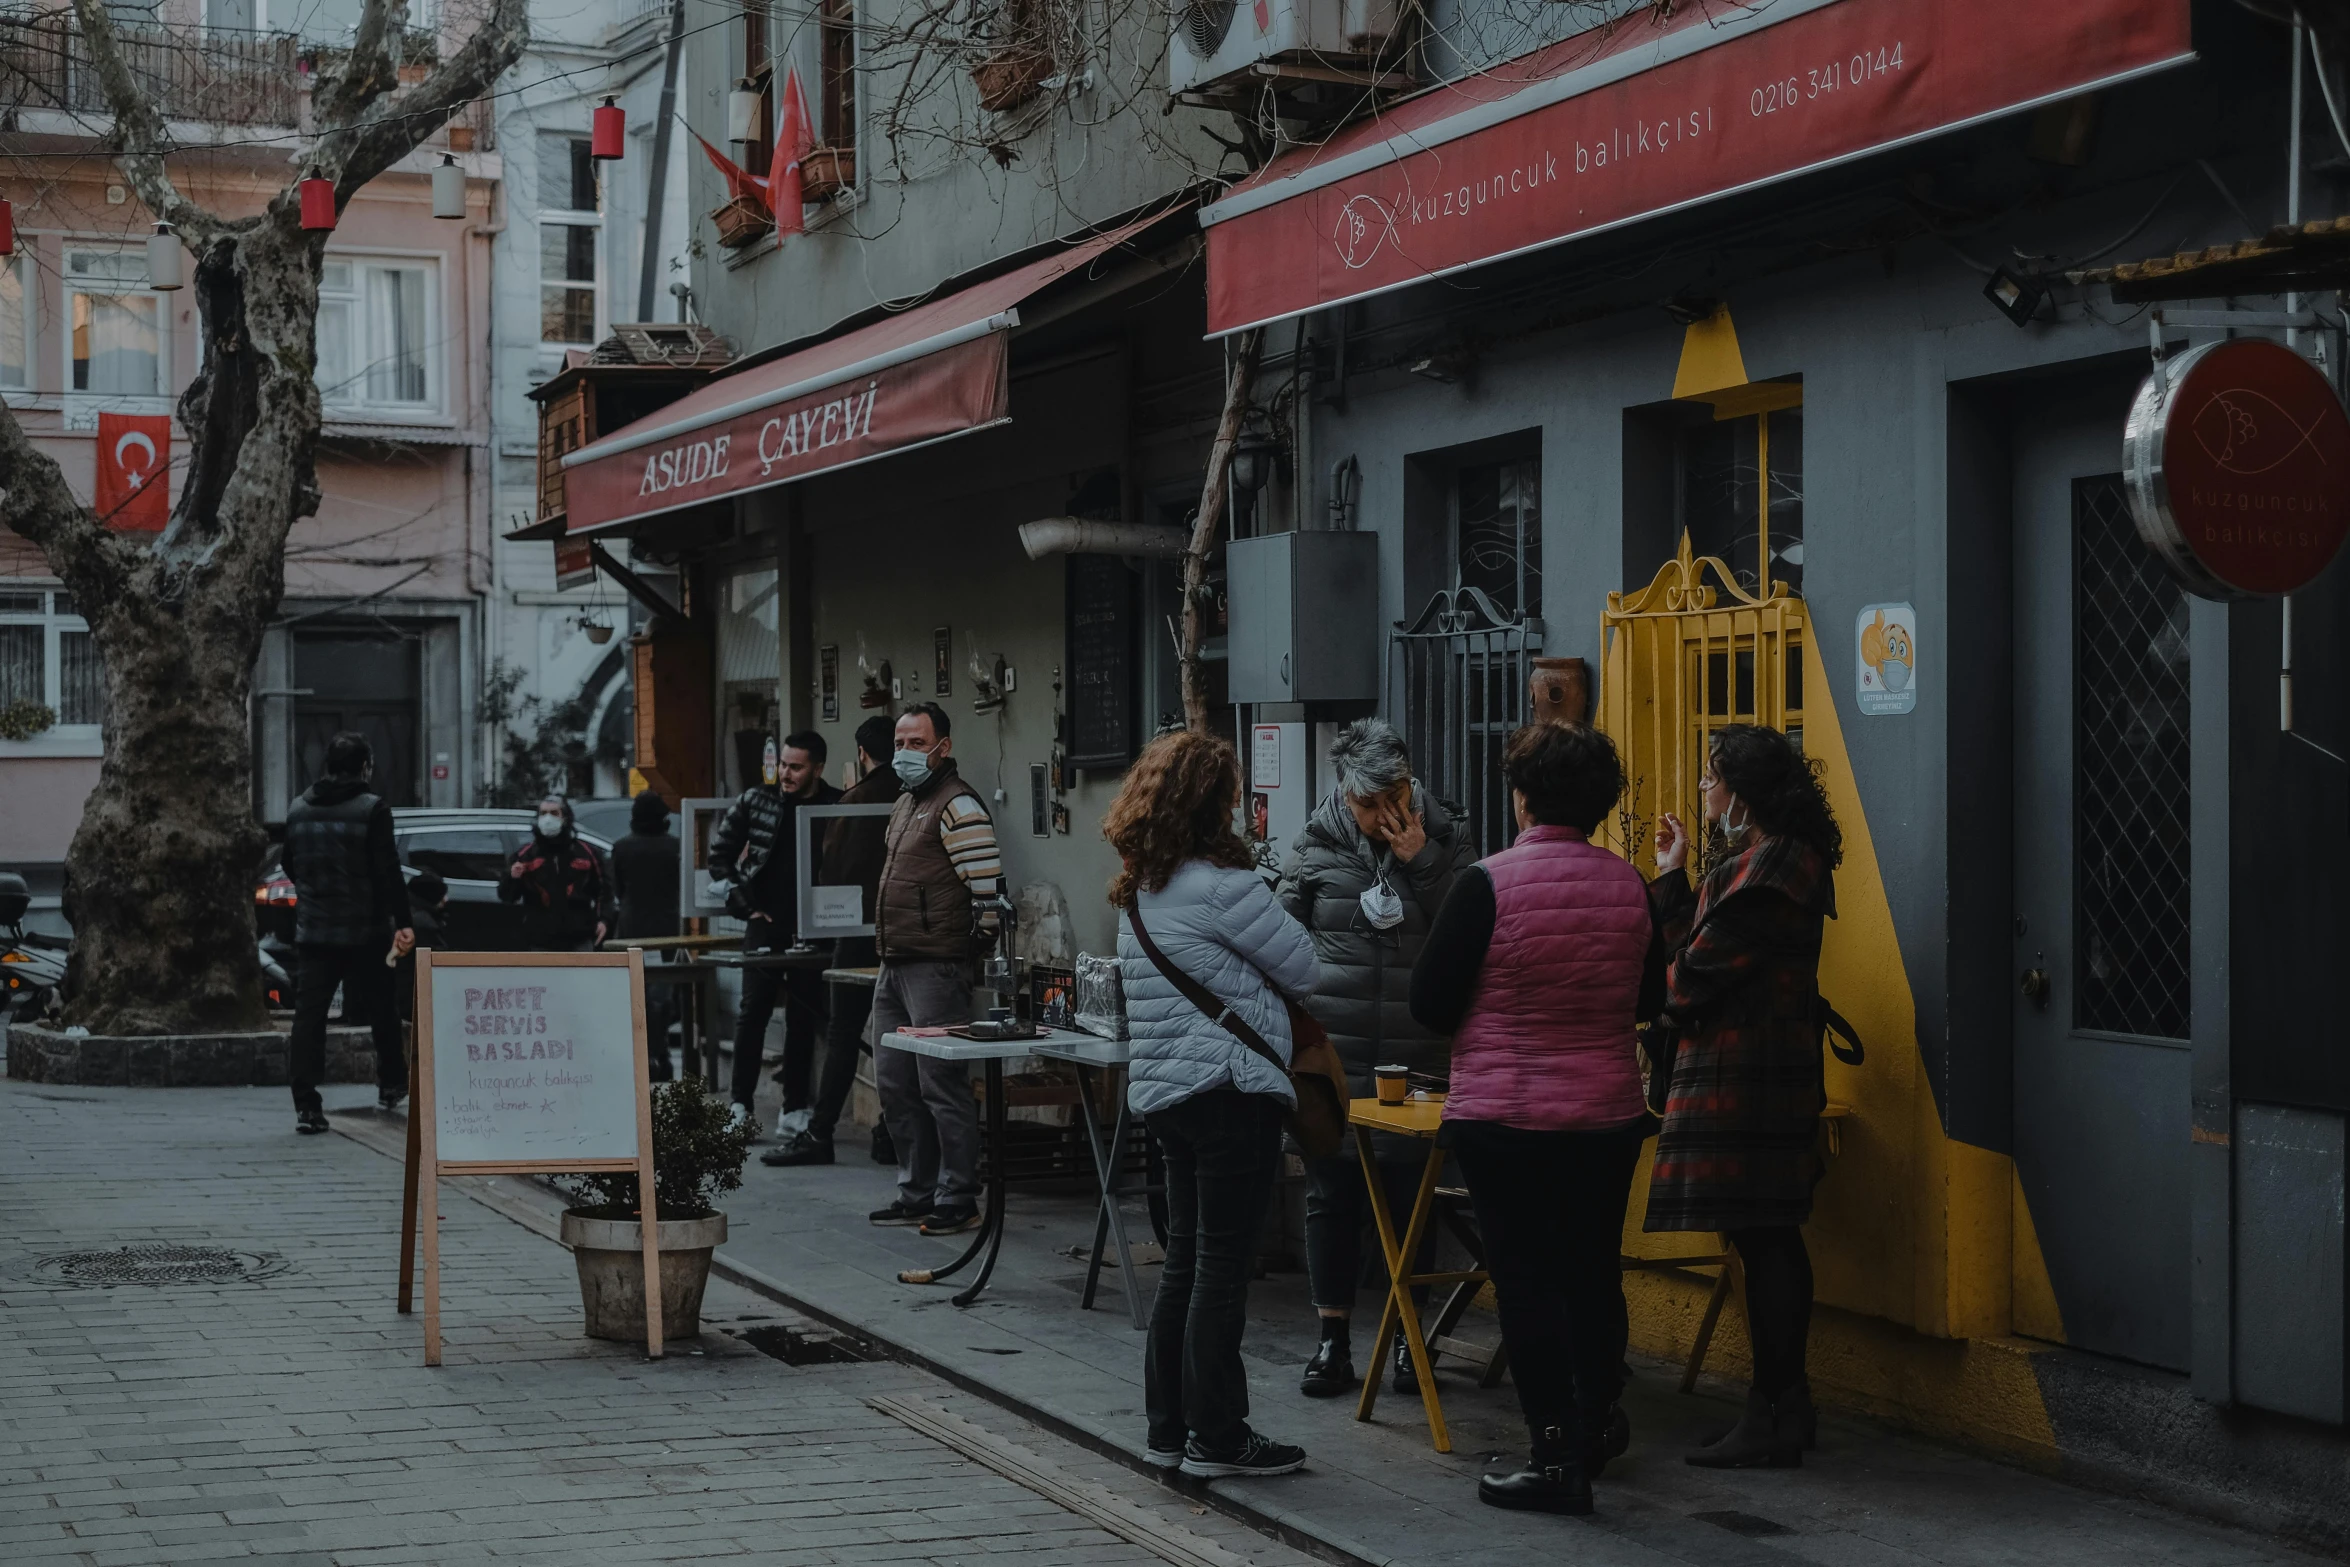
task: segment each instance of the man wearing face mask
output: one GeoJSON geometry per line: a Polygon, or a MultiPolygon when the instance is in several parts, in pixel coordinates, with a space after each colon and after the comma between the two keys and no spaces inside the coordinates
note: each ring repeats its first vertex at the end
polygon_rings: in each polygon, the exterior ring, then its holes
{"type": "MultiPolygon", "coordinates": [[[[760,782],[745,790],[725,813],[710,839],[709,862],[714,878],[724,880],[728,912],[745,921],[744,954],[787,950],[797,940],[797,809],[837,801],[841,792],[822,778],[828,748],[821,733],[800,730],[766,746],[760,782]]],[[[735,1044],[732,1090],[738,1120],[751,1121],[768,1028],[780,996],[785,1005],[785,1042],[780,1077],[784,1098],[777,1131],[789,1143],[809,1118],[815,1047],[827,1013],[820,973],[809,969],[745,968],[735,1044]]]]}
{"type": "MultiPolygon", "coordinates": [[[[1345,726],[1333,743],[1329,759],[1339,787],[1316,808],[1287,857],[1277,898],[1311,935],[1321,969],[1309,1006],[1345,1062],[1353,1096],[1372,1096],[1374,1068],[1387,1063],[1439,1074],[1446,1066],[1445,1038],[1413,1021],[1409,981],[1436,912],[1475,850],[1451,813],[1414,777],[1403,741],[1386,722],[1372,717],[1345,726]]],[[[1351,1144],[1330,1158],[1307,1161],[1306,1248],[1310,1292],[1319,1317],[1320,1345],[1303,1372],[1302,1391],[1313,1397],[1337,1396],[1355,1384],[1349,1321],[1367,1261],[1376,1257],[1362,1163],[1351,1144]]],[[[1408,1139],[1379,1133],[1373,1148],[1393,1213],[1409,1213],[1425,1161],[1425,1147],[1408,1139]]],[[[1394,1360],[1397,1389],[1417,1391],[1399,1336],[1394,1360]]],[[[1383,1346],[1367,1346],[1366,1367],[1376,1376],[1383,1346]]]]}
{"type": "Polygon", "coordinates": [[[614,916],[609,877],[600,852],[577,835],[567,799],[551,793],[537,804],[532,838],[515,856],[497,890],[502,901],[521,904],[523,941],[531,951],[592,951],[609,932],[614,916]]]}
{"type": "MultiPolygon", "coordinates": [[[[934,702],[911,706],[896,722],[892,767],[904,788],[888,821],[875,920],[880,965],[871,1017],[874,1039],[903,1028],[960,1024],[970,1020],[977,903],[996,898],[1002,877],[997,843],[985,804],[956,769],[947,714],[934,702]]],[[[876,1050],[876,1076],[882,1112],[899,1156],[899,1198],[869,1217],[878,1225],[920,1225],[924,1235],[951,1235],[978,1225],[980,1130],[967,1065],[884,1048],[876,1050]]]]}

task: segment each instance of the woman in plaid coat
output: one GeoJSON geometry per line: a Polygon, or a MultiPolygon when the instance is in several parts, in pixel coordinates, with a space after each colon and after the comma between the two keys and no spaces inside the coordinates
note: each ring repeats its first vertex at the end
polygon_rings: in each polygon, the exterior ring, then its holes
{"type": "Polygon", "coordinates": [[[1817,1151],[1817,1119],[1824,1102],[1817,972],[1825,919],[1835,917],[1832,871],[1841,859],[1841,836],[1814,769],[1783,733],[1739,724],[1715,732],[1702,785],[1707,822],[1720,828],[1725,843],[1694,893],[1684,871],[1690,836],[1676,816],[1665,814],[1656,832],[1659,874],[1649,893],[1671,950],[1664,1014],[1679,1034],[1644,1226],[1649,1231],[1713,1230],[1724,1233],[1743,1263],[1754,1377],[1743,1419],[1719,1440],[1686,1458],[1707,1468],[1797,1465],[1817,1426],[1803,1367],[1814,1280],[1801,1233],[1822,1168],[1817,1151]]]}

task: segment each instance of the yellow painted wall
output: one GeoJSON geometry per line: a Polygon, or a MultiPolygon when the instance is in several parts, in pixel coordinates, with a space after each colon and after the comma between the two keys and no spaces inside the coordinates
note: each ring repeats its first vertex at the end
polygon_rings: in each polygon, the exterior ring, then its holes
{"type": "MultiPolygon", "coordinates": [[[[1811,1376],[1822,1399],[2029,1459],[2054,1461],[2053,1440],[2029,1362],[2035,1347],[2010,1334],[2061,1340],[2061,1329],[2034,1230],[2008,1157],[1947,1138],[1916,1041],[1914,1003],[1864,805],[1849,761],[1815,627],[1802,643],[1805,691],[1817,694],[1804,711],[1806,753],[1820,761],[1827,793],[1845,834],[1845,861],[1836,878],[1839,917],[1826,927],[1820,988],[1867,1042],[1867,1061],[1858,1068],[1825,1060],[1828,1098],[1852,1106],[1807,1231],[1820,1302],[1811,1337],[1811,1376]]],[[[1693,1341],[1708,1285],[1692,1275],[1628,1275],[1635,1348],[1679,1359],[1693,1341]]],[[[1627,1218],[1626,1251],[1665,1257],[1708,1249],[1706,1239],[1642,1233],[1648,1172],[1642,1168],[1627,1218]]],[[[1743,1319],[1734,1303],[1717,1334],[1708,1369],[1742,1377],[1747,1367],[1743,1319]]]]}

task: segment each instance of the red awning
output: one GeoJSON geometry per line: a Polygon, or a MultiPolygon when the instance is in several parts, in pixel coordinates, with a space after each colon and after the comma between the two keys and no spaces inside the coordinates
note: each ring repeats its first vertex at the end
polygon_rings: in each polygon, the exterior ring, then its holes
{"type": "Polygon", "coordinates": [[[1648,8],[1520,59],[1418,96],[1320,146],[1286,155],[1201,212],[1208,234],[1209,329],[1215,336],[1379,293],[1833,165],[1985,119],[2111,85],[2191,59],[2190,0],[1990,0],[1925,6],[1914,0],[1779,0],[1734,10],[1688,5],[1660,24],[1648,8]]]}
{"type": "Polygon", "coordinates": [[[1009,422],[1007,334],[1019,324],[1018,306],[1054,282],[1084,269],[1146,224],[1139,222],[1077,244],[1003,275],[725,377],[563,458],[566,533],[609,529],[718,498],[778,485],[1009,422]]]}

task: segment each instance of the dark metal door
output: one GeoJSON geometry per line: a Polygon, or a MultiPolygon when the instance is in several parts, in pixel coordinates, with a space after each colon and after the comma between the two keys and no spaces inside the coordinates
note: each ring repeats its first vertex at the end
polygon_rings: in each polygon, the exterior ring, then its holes
{"type": "Polygon", "coordinates": [[[2049,1272],[2062,1322],[2017,1324],[2083,1348],[2183,1370],[2189,1357],[2189,922],[2187,609],[2183,595],[2138,541],[2122,498],[2118,412],[2068,429],[2043,429],[2018,441],[2015,502],[2016,688],[2014,1011],[2015,1155],[2022,1188],[2049,1272]]]}
{"type": "Polygon", "coordinates": [[[297,789],[324,775],[325,751],[333,735],[348,729],[367,738],[374,757],[372,789],[394,807],[420,804],[419,734],[421,726],[421,680],[418,642],[395,634],[322,632],[296,635],[294,643],[295,695],[292,718],[297,789]]]}

